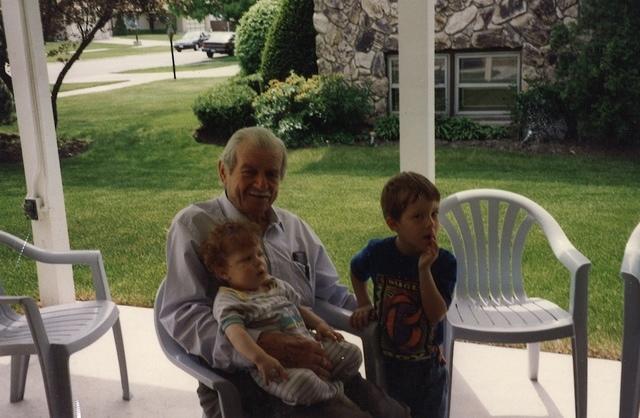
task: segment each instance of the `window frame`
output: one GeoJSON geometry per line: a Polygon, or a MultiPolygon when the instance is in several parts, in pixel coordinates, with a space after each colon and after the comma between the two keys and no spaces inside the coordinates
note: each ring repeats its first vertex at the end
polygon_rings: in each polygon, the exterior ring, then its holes
{"type": "Polygon", "coordinates": [[[487,51],[485,52],[476,52],[458,53],[454,54],[455,66],[455,73],[453,82],[454,94],[454,103],[453,114],[462,116],[467,115],[471,116],[476,115],[509,115],[511,110],[465,110],[467,111],[460,110],[460,89],[463,88],[509,88],[515,84],[502,82],[498,83],[460,83],[460,63],[461,59],[470,58],[505,57],[516,57],[516,84],[515,82],[516,91],[519,92],[521,87],[521,62],[520,53],[513,51],[487,51]]]}

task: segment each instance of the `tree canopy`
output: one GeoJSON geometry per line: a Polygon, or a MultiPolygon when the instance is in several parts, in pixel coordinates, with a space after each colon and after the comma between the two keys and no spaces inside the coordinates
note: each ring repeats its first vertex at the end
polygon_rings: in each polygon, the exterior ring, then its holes
{"type": "Polygon", "coordinates": [[[237,22],[248,9],[254,4],[256,0],[168,0],[169,10],[177,16],[185,16],[199,21],[204,20],[205,16],[212,15],[217,16],[227,20],[237,22]]]}

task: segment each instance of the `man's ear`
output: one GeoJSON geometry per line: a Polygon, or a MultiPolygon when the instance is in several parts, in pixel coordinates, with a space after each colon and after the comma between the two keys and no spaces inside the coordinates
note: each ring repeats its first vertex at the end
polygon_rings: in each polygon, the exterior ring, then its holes
{"type": "Polygon", "coordinates": [[[385,218],[385,221],[387,225],[391,230],[396,231],[396,230],[398,226],[398,222],[390,216],[385,218]]]}
{"type": "Polygon", "coordinates": [[[218,161],[218,173],[220,180],[224,185],[227,177],[227,173],[223,162],[222,161],[218,161]]]}

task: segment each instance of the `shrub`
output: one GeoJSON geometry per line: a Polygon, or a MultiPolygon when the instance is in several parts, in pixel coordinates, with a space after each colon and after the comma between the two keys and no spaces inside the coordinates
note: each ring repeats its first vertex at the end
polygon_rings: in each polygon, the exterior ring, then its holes
{"type": "Polygon", "coordinates": [[[128,34],[128,31],[122,14],[117,14],[116,19],[112,32],[114,36],[123,36],[128,34]]]}
{"type": "Polygon", "coordinates": [[[7,124],[12,122],[15,120],[14,105],[13,97],[3,82],[0,79],[0,124],[7,124]]]}
{"type": "Polygon", "coordinates": [[[575,124],[579,140],[606,141],[613,145],[640,143],[640,76],[638,61],[640,54],[640,43],[636,32],[640,26],[640,3],[636,0],[582,0],[580,4],[580,15],[577,24],[557,26],[552,32],[551,41],[552,50],[557,58],[557,68],[556,75],[561,94],[571,115],[575,117],[575,124]]]}
{"type": "Polygon", "coordinates": [[[368,90],[348,83],[339,75],[314,76],[308,79],[293,73],[284,81],[271,80],[268,89],[253,101],[257,123],[271,129],[290,147],[296,147],[315,144],[323,142],[351,143],[361,131],[372,108],[368,90]]]}
{"type": "Polygon", "coordinates": [[[399,141],[400,133],[399,119],[397,115],[393,114],[385,116],[376,119],[374,125],[374,131],[376,139],[381,141],[394,142],[399,141]]]}
{"type": "Polygon", "coordinates": [[[557,85],[539,80],[529,84],[529,88],[525,91],[518,93],[513,111],[512,110],[513,121],[524,141],[531,140],[560,140],[564,139],[567,133],[566,113],[565,105],[560,95],[560,91],[557,85]]]}
{"type": "Polygon", "coordinates": [[[478,140],[501,139],[509,136],[507,128],[502,126],[483,125],[464,117],[452,117],[450,118],[436,118],[435,135],[437,139],[448,141],[467,141],[478,140]]]}
{"type": "Polygon", "coordinates": [[[262,55],[261,70],[264,80],[268,81],[273,79],[284,80],[292,72],[307,77],[317,73],[315,38],[316,33],[313,24],[314,5],[312,0],[283,0],[281,8],[268,34],[262,55]]]}
{"type": "Polygon", "coordinates": [[[245,78],[235,77],[215,86],[198,96],[193,105],[193,109],[207,135],[215,139],[225,139],[238,129],[254,124],[253,109],[251,104],[257,93],[250,85],[250,81],[245,78]]]}
{"type": "Polygon", "coordinates": [[[236,43],[235,52],[242,70],[246,74],[252,74],[259,71],[264,47],[267,34],[278,13],[281,4],[281,0],[259,0],[246,12],[240,20],[238,28],[236,32],[236,43]]]}

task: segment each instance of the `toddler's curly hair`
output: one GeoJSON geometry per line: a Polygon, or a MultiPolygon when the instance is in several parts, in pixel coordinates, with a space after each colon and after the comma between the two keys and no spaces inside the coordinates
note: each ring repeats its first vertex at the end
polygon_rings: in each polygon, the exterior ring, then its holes
{"type": "Polygon", "coordinates": [[[227,266],[228,257],[235,252],[243,248],[251,246],[260,245],[260,232],[258,226],[252,223],[247,222],[227,221],[214,227],[207,238],[200,246],[200,256],[205,266],[210,273],[215,276],[219,271],[227,266]]]}

